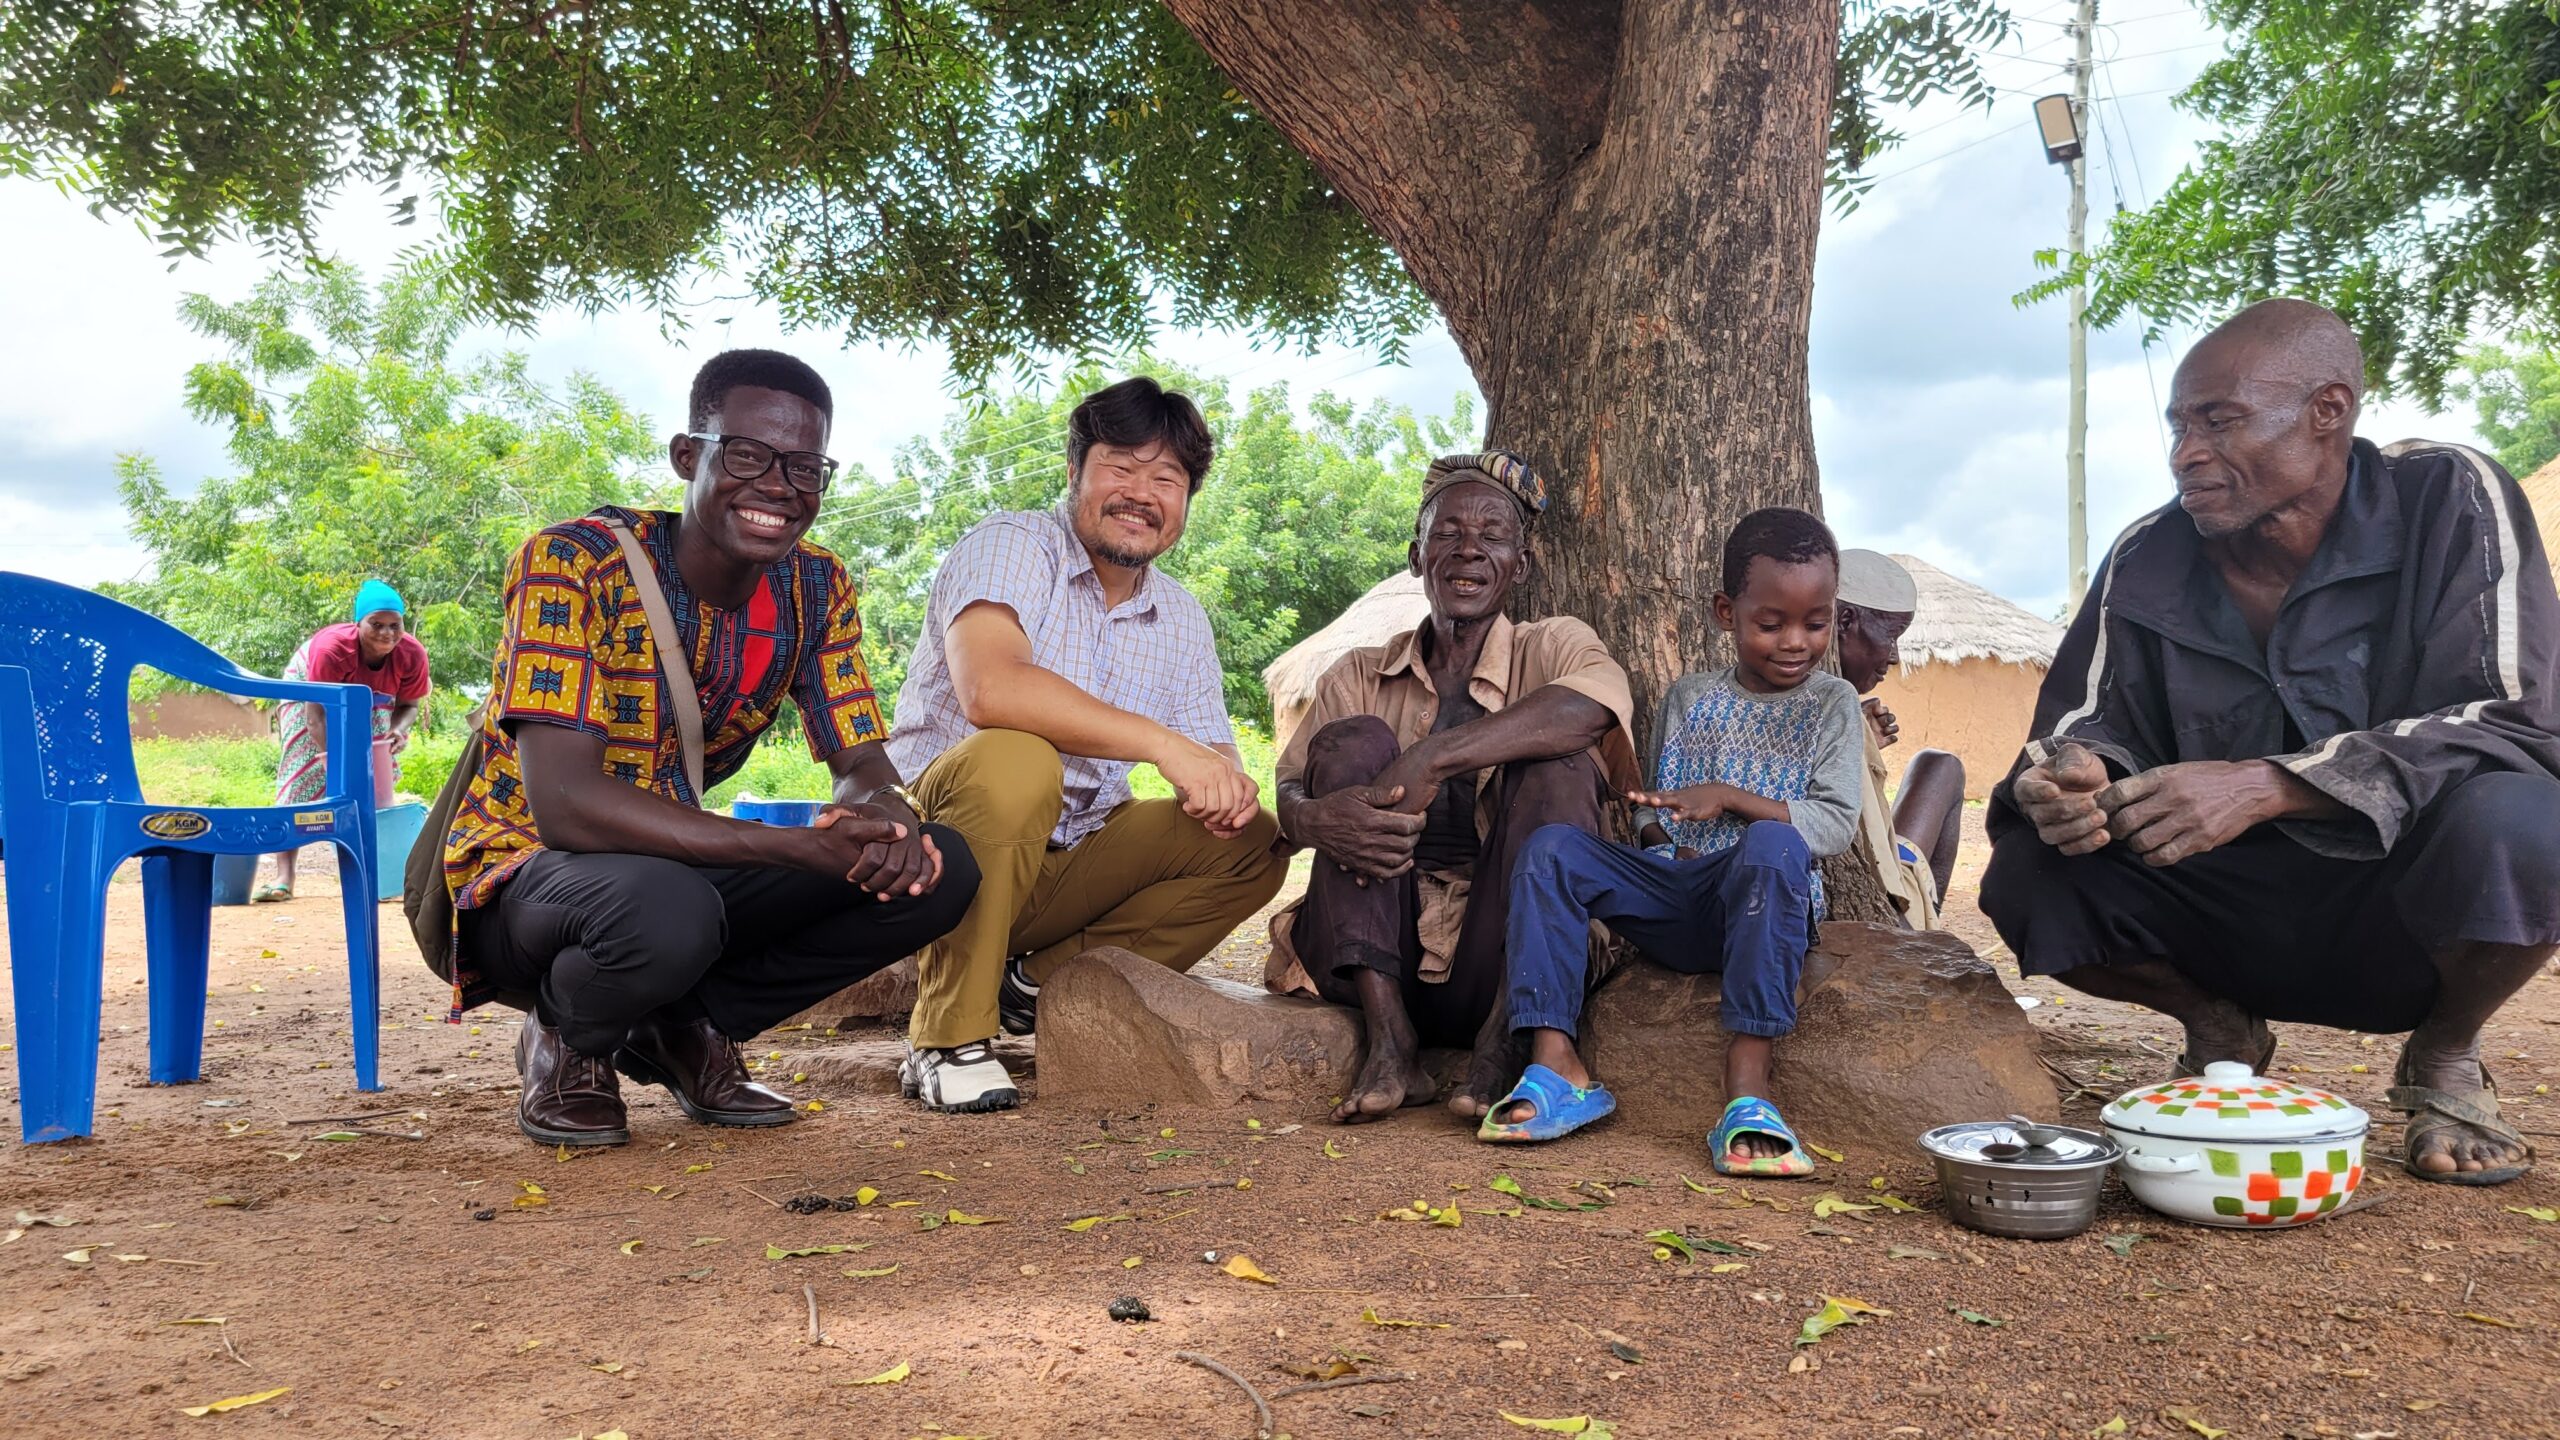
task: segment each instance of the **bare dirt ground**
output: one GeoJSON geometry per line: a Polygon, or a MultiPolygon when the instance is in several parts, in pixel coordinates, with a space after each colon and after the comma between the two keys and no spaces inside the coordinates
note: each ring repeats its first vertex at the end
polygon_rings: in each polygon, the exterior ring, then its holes
{"type": "MultiPolygon", "coordinates": [[[[1314,1107],[1100,1116],[1037,1103],[1005,1116],[935,1118],[896,1098],[893,1034],[772,1033],[754,1047],[768,1078],[821,1107],[779,1133],[697,1128],[658,1091],[634,1091],[632,1146],[562,1159],[514,1131],[510,1017],[438,1024],[445,1000],[386,906],[384,1093],[353,1090],[337,905],[322,865],[293,905],[216,911],[205,1082],[147,1087],[138,886],[114,889],[97,1138],[0,1152],[0,1213],[60,1218],[0,1245],[0,1433],[15,1437],[238,1435],[477,1437],[1246,1437],[1257,1421],[1241,1389],[1175,1353],[1215,1357],[1269,1396],[1340,1360],[1411,1378],[1273,1398],[1274,1430],[1302,1438],[1527,1435],[1500,1415],[1605,1419],[1623,1436],[2510,1436],[2555,1434],[2560,1229],[2508,1208],[2560,1206],[2560,1163],[2499,1191],[2419,1185],[2378,1159],[2367,1183],[2386,1203],[2290,1234],[2205,1231],[2149,1214],[2113,1187],[2093,1232],[2050,1244],[1985,1239],[1943,1221],[1920,1153],[1852,1149],[1818,1179],[1712,1192],[1702,1148],[1600,1131],[1528,1153],[1478,1146],[1437,1108],[1342,1131],[1314,1107]],[[1860,1297],[1891,1312],[1800,1349],[1791,1343],[1823,1294],[1860,1297]],[[1668,1226],[1740,1251],[1658,1262],[1644,1233],[1668,1226]],[[1488,1183],[1505,1172],[1543,1199],[1615,1198],[1601,1209],[1524,1211],[1488,1183]],[[1821,1196],[1870,1200],[1874,1179],[1924,1212],[1813,1213],[1821,1196]],[[870,1206],[799,1216],[772,1202],[870,1188],[870,1206]],[[1459,1228],[1380,1218],[1415,1202],[1459,1208],[1459,1228]],[[282,1388],[272,1401],[199,1419],[180,1408],[282,1388]],[[1276,1285],[1235,1278],[1199,1257],[1247,1255],[1276,1285]],[[1154,1321],[1114,1324],[1105,1306],[1138,1296],[1154,1321]],[[323,1139],[352,1114],[358,1128],[425,1137],[323,1139]],[[827,1343],[810,1344],[812,1294],[827,1343]]],[[[2090,1086],[2068,1108],[2084,1124],[2109,1095],[2164,1074],[2172,1037],[2135,1014],[2026,982],[2049,1059],[2090,1086]]],[[[2492,1027],[2490,1045],[2520,1124],[2555,1132],[2560,980],[2545,975],[2492,1027]]],[[[2278,1068],[2377,1108],[2395,1042],[2288,1027],[2278,1068]]],[[[1958,882],[1953,926],[1987,953],[1994,941],[1968,902],[1979,843],[1958,882]]],[[[1258,927],[1212,962],[1239,976],[1257,972],[1258,927]]]]}

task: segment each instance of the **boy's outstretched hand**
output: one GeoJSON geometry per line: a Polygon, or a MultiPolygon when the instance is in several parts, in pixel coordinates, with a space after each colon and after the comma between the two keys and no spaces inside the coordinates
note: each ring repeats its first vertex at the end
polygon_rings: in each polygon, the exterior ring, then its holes
{"type": "Polygon", "coordinates": [[[1721,817],[1732,805],[1734,789],[1720,782],[1710,782],[1669,791],[1627,791],[1626,797],[1630,803],[1659,810],[1674,819],[1685,822],[1709,822],[1721,817]]]}

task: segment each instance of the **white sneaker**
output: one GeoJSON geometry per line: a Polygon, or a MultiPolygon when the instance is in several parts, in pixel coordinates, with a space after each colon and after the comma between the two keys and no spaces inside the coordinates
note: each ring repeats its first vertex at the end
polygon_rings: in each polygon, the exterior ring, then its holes
{"type": "Polygon", "coordinates": [[[992,1052],[988,1040],[951,1047],[914,1048],[911,1043],[899,1070],[903,1095],[939,1112],[983,1112],[1014,1108],[1020,1103],[1020,1094],[1013,1078],[992,1052]]]}

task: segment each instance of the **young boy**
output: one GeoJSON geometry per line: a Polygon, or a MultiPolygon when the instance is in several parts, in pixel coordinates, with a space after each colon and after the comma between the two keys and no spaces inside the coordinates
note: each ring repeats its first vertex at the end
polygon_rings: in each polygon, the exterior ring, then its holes
{"type": "Polygon", "coordinates": [[[1731,668],[1685,676],[1668,689],[1656,730],[1656,790],[1632,793],[1642,850],[1567,827],[1546,826],[1530,838],[1514,870],[1507,949],[1511,1024],[1527,1036],[1532,1062],[1511,1094],[1487,1114],[1478,1134],[1487,1141],[1551,1140],[1611,1113],[1615,1098],[1591,1077],[1573,1043],[1585,993],[1589,921],[1604,922],[1655,962],[1686,973],[1721,970],[1727,1105],[1709,1140],[1713,1165],[1725,1175],[1790,1176],[1810,1173],[1812,1162],[1767,1096],[1773,1038],[1794,1028],[1795,988],[1824,898],[1814,859],[1845,851],[1854,837],[1864,776],[1859,697],[1850,683],[1815,668],[1829,647],[1836,609],[1839,548],[1825,525],[1800,509],[1768,508],[1744,517],[1726,543],[1714,613],[1738,657],[1731,668]]]}

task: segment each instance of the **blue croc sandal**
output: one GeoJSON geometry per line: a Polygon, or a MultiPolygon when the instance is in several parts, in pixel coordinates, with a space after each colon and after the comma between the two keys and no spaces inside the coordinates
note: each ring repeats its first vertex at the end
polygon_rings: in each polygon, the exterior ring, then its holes
{"type": "Polygon", "coordinates": [[[1760,1097],[1743,1096],[1730,1101],[1708,1139],[1712,1165],[1721,1175],[1781,1178],[1808,1176],[1814,1172],[1814,1161],[1774,1106],[1760,1097]],[[1759,1135],[1783,1142],[1789,1148],[1779,1156],[1747,1157],[1734,1153],[1734,1142],[1743,1135],[1759,1135]]]}
{"type": "Polygon", "coordinates": [[[1603,1085],[1595,1084],[1587,1088],[1573,1086],[1550,1068],[1532,1062],[1509,1093],[1487,1111],[1478,1131],[1479,1140],[1497,1143],[1523,1143],[1557,1139],[1614,1113],[1614,1095],[1603,1085]],[[1531,1112],[1526,1119],[1503,1124],[1495,1119],[1511,1106],[1526,1103],[1531,1112]]]}

